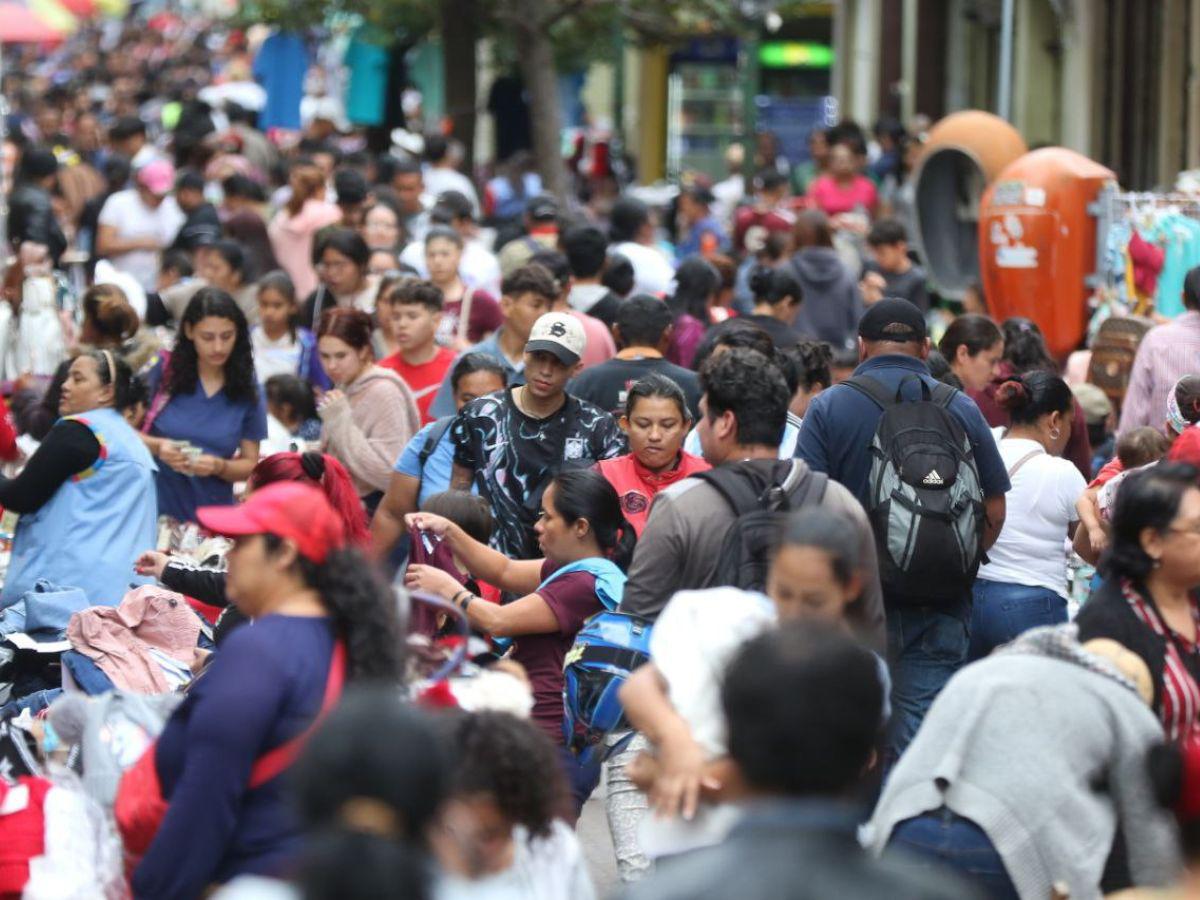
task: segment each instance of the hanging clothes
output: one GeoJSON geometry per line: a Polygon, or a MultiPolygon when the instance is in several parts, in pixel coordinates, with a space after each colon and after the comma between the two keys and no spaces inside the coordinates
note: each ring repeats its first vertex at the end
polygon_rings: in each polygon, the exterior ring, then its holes
{"type": "Polygon", "coordinates": [[[345,103],[347,119],[355,125],[370,126],[382,125],[386,117],[389,54],[386,37],[366,26],[361,26],[352,36],[343,61],[349,72],[345,103]]]}
{"type": "Polygon", "coordinates": [[[301,126],[300,103],[303,96],[305,79],[310,63],[309,54],[300,34],[285,32],[275,32],[264,41],[253,63],[254,76],[267,92],[266,103],[259,116],[259,129],[266,132],[272,129],[300,130],[301,126]]]}

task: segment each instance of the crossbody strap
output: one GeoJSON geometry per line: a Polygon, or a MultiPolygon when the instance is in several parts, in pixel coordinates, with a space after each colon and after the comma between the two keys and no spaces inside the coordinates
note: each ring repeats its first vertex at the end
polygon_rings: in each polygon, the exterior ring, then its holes
{"type": "Polygon", "coordinates": [[[1008,469],[1007,475],[1011,481],[1022,467],[1033,458],[1046,452],[1043,448],[1039,448],[1029,452],[1008,469]]]}
{"type": "Polygon", "coordinates": [[[250,789],[256,788],[276,777],[289,768],[312,733],[338,701],[342,693],[347,673],[347,657],[345,642],[339,639],[335,642],[321,706],[316,716],[309,726],[288,741],[259,757],[252,768],[248,785],[250,789]]]}

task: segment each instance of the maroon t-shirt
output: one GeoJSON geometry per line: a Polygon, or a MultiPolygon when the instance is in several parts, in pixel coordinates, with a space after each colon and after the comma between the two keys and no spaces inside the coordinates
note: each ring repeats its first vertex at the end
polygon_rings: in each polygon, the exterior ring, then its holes
{"type": "MultiPolygon", "coordinates": [[[[562,732],[563,706],[562,696],[564,659],[584,621],[604,608],[596,595],[595,577],[585,572],[569,572],[536,591],[550,607],[558,621],[558,631],[517,637],[513,658],[524,666],[531,680],[534,699],[532,719],[557,745],[565,743],[562,732]]],[[[541,572],[542,580],[548,577],[559,567],[546,559],[541,572]]]]}

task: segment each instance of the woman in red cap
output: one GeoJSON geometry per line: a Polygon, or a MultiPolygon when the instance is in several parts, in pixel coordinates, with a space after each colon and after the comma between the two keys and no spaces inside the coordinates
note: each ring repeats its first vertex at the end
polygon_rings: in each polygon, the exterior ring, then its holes
{"type": "Polygon", "coordinates": [[[154,834],[131,880],[136,897],[189,898],[201,896],[209,886],[245,873],[274,875],[294,859],[300,840],[299,826],[285,796],[281,777],[313,723],[337,700],[343,680],[399,680],[401,636],[392,602],[357,550],[347,547],[345,523],[319,488],[295,482],[280,482],[258,489],[240,506],[199,508],[198,519],[210,531],[235,539],[228,557],[227,591],[230,599],[255,625],[233,632],[169,720],[152,751],[152,768],[167,808],[155,830],[141,810],[153,807],[152,796],[129,787],[129,772],[118,795],[117,814],[125,832],[127,852],[137,853],[154,834]],[[132,841],[123,810],[137,809],[141,843],[132,841]]]}

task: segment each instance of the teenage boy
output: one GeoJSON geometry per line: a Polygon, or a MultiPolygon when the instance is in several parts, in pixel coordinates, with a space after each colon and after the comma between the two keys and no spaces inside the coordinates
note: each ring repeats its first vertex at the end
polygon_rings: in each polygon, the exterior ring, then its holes
{"type": "Polygon", "coordinates": [[[451,488],[469,490],[473,484],[489,503],[496,524],[490,545],[510,559],[532,559],[541,556],[533,526],[539,518],[542,492],[551,477],[565,467],[585,466],[627,452],[624,436],[610,413],[566,393],[566,382],[579,370],[587,338],[579,321],[567,313],[551,312],[539,317],[530,332],[523,353],[524,384],[509,387],[505,392],[482,397],[464,406],[450,430],[455,452],[451,488]]]}
{"type": "Polygon", "coordinates": [[[436,344],[435,338],[441,318],[444,300],[442,290],[427,280],[414,280],[401,281],[391,292],[391,318],[394,337],[399,348],[398,352],[381,361],[380,365],[396,372],[408,385],[415,397],[423,425],[433,421],[430,409],[437,391],[455,359],[454,351],[436,344]]]}
{"type": "Polygon", "coordinates": [[[908,244],[905,226],[895,218],[885,218],[877,221],[868,233],[867,242],[873,259],[866,264],[864,294],[869,294],[872,288],[881,289],[884,296],[903,298],[910,301],[923,312],[927,312],[930,306],[926,283],[926,274],[922,267],[914,264],[908,254],[908,244]]]}
{"type": "Polygon", "coordinates": [[[664,354],[670,342],[672,327],[672,312],[664,301],[654,296],[642,294],[633,296],[619,305],[612,332],[620,349],[613,359],[586,370],[572,380],[569,387],[572,394],[608,410],[618,417],[624,413],[628,389],[634,382],[651,373],[663,374],[677,383],[683,390],[694,421],[699,417],[700,384],[697,374],[665,359],[664,354]]]}
{"type": "MultiPolygon", "coordinates": [[[[502,281],[500,305],[503,323],[495,332],[464,352],[483,352],[495,357],[505,370],[509,386],[523,384],[525,380],[524,348],[534,324],[542,314],[550,312],[559,295],[554,276],[542,266],[532,264],[519,268],[502,281]]],[[[435,418],[455,413],[452,388],[448,377],[443,380],[429,411],[435,418]]]]}

